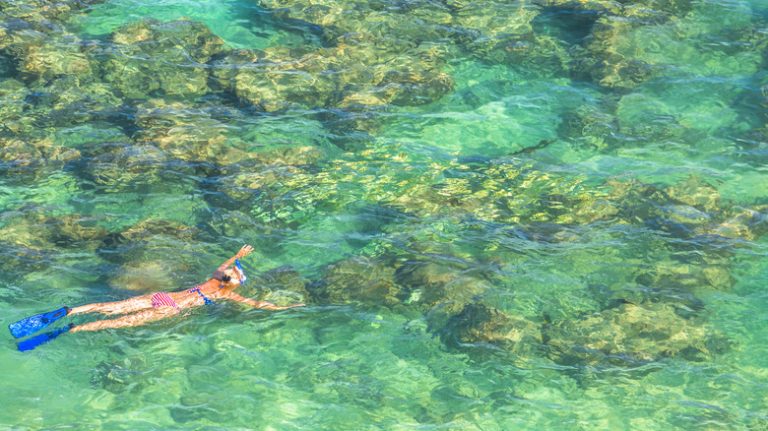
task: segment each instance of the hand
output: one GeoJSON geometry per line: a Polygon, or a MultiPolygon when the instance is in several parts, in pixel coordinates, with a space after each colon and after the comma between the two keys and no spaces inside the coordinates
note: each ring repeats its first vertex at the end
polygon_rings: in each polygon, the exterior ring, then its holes
{"type": "Polygon", "coordinates": [[[245,257],[250,254],[254,250],[252,246],[250,245],[244,245],[237,253],[235,256],[236,259],[239,259],[245,257]]]}

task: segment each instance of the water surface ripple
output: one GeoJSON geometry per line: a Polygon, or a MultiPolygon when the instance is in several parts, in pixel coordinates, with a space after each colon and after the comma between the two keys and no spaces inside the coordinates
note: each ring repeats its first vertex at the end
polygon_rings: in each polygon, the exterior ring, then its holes
{"type": "Polygon", "coordinates": [[[66,335],[31,352],[19,353],[8,334],[0,351],[4,376],[0,429],[438,430],[761,429],[768,427],[768,292],[768,129],[766,124],[768,4],[757,0],[524,1],[166,0],[17,0],[0,3],[0,311],[6,323],[65,304],[74,305],[192,287],[245,242],[257,249],[246,264],[252,281],[242,294],[282,304],[304,301],[306,308],[272,313],[221,303],[139,328],[66,335]]]}

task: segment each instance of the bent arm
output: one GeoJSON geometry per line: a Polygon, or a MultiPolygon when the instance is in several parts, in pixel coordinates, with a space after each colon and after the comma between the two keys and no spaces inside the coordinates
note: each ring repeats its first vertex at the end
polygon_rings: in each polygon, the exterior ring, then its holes
{"type": "Polygon", "coordinates": [[[244,245],[235,255],[220,265],[217,269],[217,271],[224,271],[233,264],[235,260],[245,257],[253,251],[253,247],[249,245],[244,245]]]}
{"type": "Polygon", "coordinates": [[[244,297],[233,292],[227,295],[226,298],[249,305],[255,308],[270,310],[282,310],[300,306],[303,306],[304,304],[299,303],[286,306],[278,306],[272,303],[264,301],[259,301],[244,297]]]}

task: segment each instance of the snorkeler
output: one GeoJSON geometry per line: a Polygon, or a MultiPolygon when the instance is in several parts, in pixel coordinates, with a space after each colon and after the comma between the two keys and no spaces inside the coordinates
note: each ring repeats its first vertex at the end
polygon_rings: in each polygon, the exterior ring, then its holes
{"type": "Polygon", "coordinates": [[[244,297],[233,291],[247,280],[239,260],[253,252],[253,246],[245,245],[231,258],[218,267],[210,279],[190,289],[176,292],[159,292],[135,297],[120,301],[88,304],[72,308],[64,307],[54,311],[29,317],[8,325],[12,335],[17,338],[24,337],[45,328],[55,321],[67,315],[75,315],[89,313],[98,313],[106,315],[124,315],[114,319],[95,321],[78,325],[73,324],[23,341],[18,344],[19,350],[29,350],[65,332],[95,331],[110,328],[132,327],[159,320],[179,314],[181,310],[210,304],[217,300],[229,300],[243,303],[256,308],[271,310],[280,310],[305,305],[300,303],[283,306],[278,306],[269,302],[259,301],[244,297]]]}

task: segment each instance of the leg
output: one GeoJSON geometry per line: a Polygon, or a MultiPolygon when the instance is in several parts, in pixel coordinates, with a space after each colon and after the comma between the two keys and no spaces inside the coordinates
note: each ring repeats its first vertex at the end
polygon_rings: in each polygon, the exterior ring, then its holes
{"type": "Polygon", "coordinates": [[[137,297],[131,298],[121,301],[88,304],[81,306],[72,308],[70,314],[72,315],[85,313],[96,312],[107,315],[132,313],[138,311],[152,308],[151,295],[143,295],[137,297]]]}
{"type": "Polygon", "coordinates": [[[117,328],[139,326],[143,324],[173,316],[179,313],[179,309],[172,307],[161,307],[131,314],[115,319],[91,322],[86,324],[73,326],[70,332],[90,331],[94,331],[111,328],[117,328]]]}

